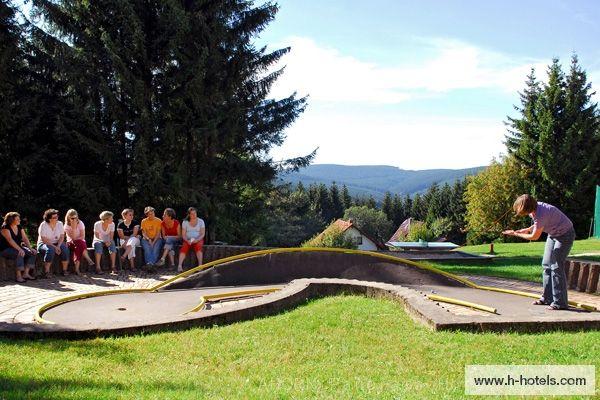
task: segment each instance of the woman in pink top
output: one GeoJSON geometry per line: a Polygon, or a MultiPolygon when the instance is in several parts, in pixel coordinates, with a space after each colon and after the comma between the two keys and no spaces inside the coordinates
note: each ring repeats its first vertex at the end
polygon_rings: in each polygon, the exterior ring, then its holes
{"type": "Polygon", "coordinates": [[[80,276],[80,263],[83,258],[85,258],[90,268],[96,266],[89,256],[85,239],[85,227],[83,222],[79,220],[77,210],[71,209],[66,212],[64,228],[67,240],[67,244],[71,252],[76,274],[80,276]]]}

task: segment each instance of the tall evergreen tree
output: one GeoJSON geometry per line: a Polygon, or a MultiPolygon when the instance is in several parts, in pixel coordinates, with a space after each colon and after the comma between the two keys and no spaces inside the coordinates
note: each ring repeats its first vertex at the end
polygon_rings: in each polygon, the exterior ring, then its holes
{"type": "Polygon", "coordinates": [[[411,217],[421,221],[424,221],[427,216],[427,205],[423,197],[420,193],[416,193],[412,199],[411,213],[411,217]]]}
{"type": "Polygon", "coordinates": [[[593,190],[599,178],[600,162],[600,151],[598,133],[598,112],[596,104],[592,100],[592,89],[585,72],[578,63],[577,57],[573,56],[569,73],[565,78],[558,59],[554,59],[548,70],[548,82],[542,85],[537,82],[533,73],[528,78],[526,91],[521,95],[521,106],[515,108],[521,115],[517,118],[509,118],[509,133],[506,144],[510,154],[514,155],[525,170],[527,183],[531,187],[531,191],[539,200],[551,203],[559,207],[573,219],[578,235],[585,235],[592,214],[593,190]]]}
{"type": "MultiPolygon", "coordinates": [[[[273,179],[278,171],[305,165],[315,154],[275,163],[268,155],[270,148],[283,142],[285,130],[305,108],[305,99],[293,95],[282,99],[268,99],[270,88],[284,69],[270,70],[289,49],[285,48],[269,52],[254,46],[253,40],[274,17],[278,7],[270,2],[256,6],[246,0],[221,0],[209,2],[181,2],[173,0],[93,1],[95,2],[33,0],[34,10],[44,17],[45,24],[67,47],[60,72],[68,81],[72,97],[77,101],[83,120],[93,122],[91,128],[78,133],[83,143],[94,145],[103,156],[103,169],[115,204],[174,206],[182,209],[191,204],[198,205],[209,226],[209,238],[213,238],[215,226],[233,226],[229,221],[249,220],[260,211],[262,197],[271,190],[273,179]]],[[[229,237],[236,234],[229,228],[222,233],[229,237]]]]}
{"type": "Polygon", "coordinates": [[[353,203],[352,198],[346,185],[344,184],[342,187],[341,195],[342,201],[344,208],[344,210],[351,207],[353,203]]]}
{"type": "MultiPolygon", "coordinates": [[[[15,116],[18,110],[14,107],[19,101],[19,84],[21,80],[19,70],[23,63],[23,56],[20,50],[21,42],[21,30],[15,19],[15,11],[8,0],[1,0],[0,5],[0,155],[0,167],[2,171],[13,171],[12,164],[17,161],[12,154],[11,143],[16,127],[15,116]]],[[[11,174],[5,172],[0,175],[0,189],[3,207],[10,207],[12,201],[6,197],[11,192],[10,188],[13,180],[9,178],[11,174]]],[[[0,210],[3,212],[8,210],[0,210]]]]}
{"type": "Polygon", "coordinates": [[[453,195],[453,191],[450,185],[446,182],[442,187],[440,191],[440,204],[441,208],[439,217],[443,218],[450,217],[450,203],[453,195]]]}
{"type": "Polygon", "coordinates": [[[392,204],[393,216],[392,221],[395,228],[398,228],[401,223],[408,217],[408,211],[410,211],[405,208],[405,204],[401,196],[395,194],[393,197],[392,204]]]}
{"type": "Polygon", "coordinates": [[[337,219],[342,217],[344,213],[344,208],[343,203],[338,186],[334,181],[329,189],[329,195],[331,207],[332,219],[337,219]]]}
{"type": "Polygon", "coordinates": [[[508,133],[506,136],[506,144],[509,154],[513,155],[526,169],[530,181],[534,181],[541,178],[537,165],[537,160],[539,156],[539,122],[538,117],[539,107],[538,102],[542,94],[541,83],[536,79],[535,70],[533,67],[527,77],[525,90],[520,94],[521,106],[514,106],[515,110],[520,114],[519,118],[508,117],[506,124],[508,127],[508,133]]]}
{"type": "Polygon", "coordinates": [[[386,215],[388,219],[388,220],[393,221],[394,219],[393,198],[390,192],[388,192],[390,191],[386,192],[382,203],[382,210],[386,215]]]}
{"type": "Polygon", "coordinates": [[[400,223],[404,221],[406,219],[412,217],[414,218],[413,213],[413,200],[410,196],[410,195],[406,194],[403,201],[403,209],[405,213],[405,217],[400,223]]]}
{"type": "Polygon", "coordinates": [[[424,203],[424,207],[426,208],[425,217],[426,222],[431,223],[437,218],[441,217],[443,207],[441,195],[439,186],[437,183],[433,183],[428,189],[422,198],[424,203]]]}

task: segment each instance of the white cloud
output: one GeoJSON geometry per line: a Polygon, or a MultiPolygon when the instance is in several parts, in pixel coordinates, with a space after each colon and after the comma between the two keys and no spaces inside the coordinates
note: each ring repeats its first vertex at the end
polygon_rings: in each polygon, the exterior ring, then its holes
{"type": "Polygon", "coordinates": [[[506,130],[502,121],[479,119],[442,118],[414,119],[399,115],[393,115],[383,119],[379,116],[365,115],[352,115],[341,112],[331,113],[317,112],[306,118],[300,118],[288,132],[288,138],[283,146],[272,151],[271,155],[276,159],[282,159],[297,155],[307,154],[317,146],[319,149],[315,163],[333,163],[349,165],[391,165],[405,169],[464,168],[489,164],[492,158],[497,156],[506,149],[502,143],[506,130]]]}
{"type": "MultiPolygon", "coordinates": [[[[274,159],[284,159],[306,154],[319,147],[315,163],[334,163],[350,165],[391,165],[406,169],[461,168],[486,165],[506,149],[503,143],[506,129],[503,123],[506,114],[501,110],[497,118],[487,112],[488,118],[481,118],[467,109],[460,110],[460,115],[448,117],[448,110],[428,109],[426,101],[418,102],[414,113],[400,110],[406,107],[393,106],[409,100],[443,96],[452,102],[454,91],[471,89],[475,99],[482,94],[475,89],[486,89],[499,92],[498,98],[481,100],[491,102],[490,107],[498,109],[497,99],[513,99],[518,102],[517,92],[523,89],[526,76],[533,65],[538,72],[538,77],[543,77],[548,61],[520,59],[454,40],[418,39],[410,51],[401,52],[393,65],[384,65],[363,60],[330,47],[323,46],[308,38],[292,37],[283,42],[293,50],[280,61],[288,67],[273,89],[272,97],[284,97],[297,90],[300,95],[310,95],[308,109],[288,131],[284,145],[270,152],[274,159]]],[[[512,100],[507,100],[506,113],[512,112],[512,100]]]]}
{"type": "Polygon", "coordinates": [[[362,102],[372,104],[394,104],[416,97],[447,92],[458,89],[473,89],[490,88],[512,93],[522,89],[525,78],[532,66],[542,71],[547,63],[536,60],[520,60],[455,40],[438,39],[418,40],[425,54],[435,54],[430,59],[422,60],[417,58],[422,54],[415,54],[407,50],[405,54],[399,53],[397,65],[387,66],[361,60],[353,56],[343,54],[335,48],[320,45],[310,38],[298,37],[290,37],[283,42],[292,47],[292,51],[281,60],[281,64],[286,65],[286,71],[273,88],[272,94],[277,97],[287,95],[296,90],[302,95],[310,95],[312,101],[319,101],[336,103],[353,102],[362,102]]]}

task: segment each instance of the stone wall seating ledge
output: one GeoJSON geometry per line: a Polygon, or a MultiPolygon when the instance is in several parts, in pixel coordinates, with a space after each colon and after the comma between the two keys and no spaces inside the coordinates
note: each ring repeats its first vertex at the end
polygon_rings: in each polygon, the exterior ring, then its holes
{"type": "Polygon", "coordinates": [[[594,294],[600,294],[600,284],[599,280],[600,274],[600,262],[582,260],[568,259],[565,263],[565,268],[567,276],[568,288],[572,290],[594,294]]]}
{"type": "MultiPolygon", "coordinates": [[[[214,245],[205,245],[203,248],[203,262],[205,263],[232,256],[264,249],[264,247],[246,246],[214,245]]],[[[14,261],[0,257],[0,281],[11,281],[16,279],[15,266],[14,261]]],[[[184,269],[189,269],[197,265],[196,257],[192,250],[188,254],[184,263],[184,269]]],[[[141,268],[144,264],[143,252],[141,247],[137,247],[135,260],[136,268],[141,268]]],[[[105,248],[101,263],[102,269],[106,271],[110,270],[110,261],[108,252],[105,248]]],[[[52,272],[59,275],[62,270],[59,257],[55,257],[52,267],[52,272]]],[[[43,258],[38,254],[36,262],[36,274],[40,274],[43,270],[43,258]]],[[[127,259],[121,267],[119,257],[117,257],[116,264],[119,269],[129,269],[129,263],[127,259]]],[[[85,260],[81,262],[80,272],[94,272],[89,270],[87,262],[85,260]]],[[[179,247],[175,248],[175,263],[178,264],[179,247]]],[[[89,255],[94,261],[94,252],[93,248],[88,248],[89,255]]],[[[72,261],[69,264],[69,271],[73,272],[72,261]]],[[[123,249],[119,247],[119,256],[123,253],[123,249]]],[[[167,257],[167,265],[169,264],[169,257],[167,257]]]]}

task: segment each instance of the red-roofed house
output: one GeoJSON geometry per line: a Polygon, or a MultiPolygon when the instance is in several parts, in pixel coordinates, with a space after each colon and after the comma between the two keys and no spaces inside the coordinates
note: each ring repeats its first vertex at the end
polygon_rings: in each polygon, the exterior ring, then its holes
{"type": "Polygon", "coordinates": [[[364,233],[351,221],[345,221],[341,219],[338,219],[329,226],[324,232],[334,226],[338,227],[347,237],[351,237],[359,250],[365,250],[374,251],[384,249],[384,247],[380,245],[374,240],[364,233]]]}

